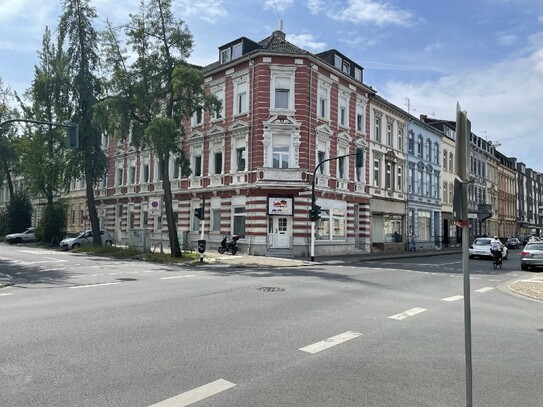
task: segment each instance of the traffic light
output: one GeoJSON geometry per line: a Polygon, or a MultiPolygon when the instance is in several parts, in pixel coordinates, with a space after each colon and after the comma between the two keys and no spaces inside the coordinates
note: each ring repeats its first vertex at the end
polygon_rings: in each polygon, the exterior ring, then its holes
{"type": "Polygon", "coordinates": [[[309,211],[309,217],[311,221],[316,221],[321,218],[320,214],[321,208],[320,206],[316,205],[309,211]]]}
{"type": "Polygon", "coordinates": [[[194,209],[194,216],[199,219],[202,220],[203,218],[203,209],[200,207],[194,209]]]}
{"type": "Polygon", "coordinates": [[[79,129],[77,124],[73,123],[68,123],[66,129],[67,127],[66,134],[66,144],[67,148],[72,149],[78,149],[79,147],[79,129]]]}

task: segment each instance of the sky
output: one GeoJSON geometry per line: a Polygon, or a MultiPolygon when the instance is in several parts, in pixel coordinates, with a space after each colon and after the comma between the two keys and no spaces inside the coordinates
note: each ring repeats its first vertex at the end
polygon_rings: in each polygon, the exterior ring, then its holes
{"type": "MultiPolygon", "coordinates": [[[[195,45],[189,62],[203,66],[218,60],[218,47],[243,36],[259,42],[278,28],[280,19],[288,41],[310,52],[315,53],[334,48],[364,67],[364,82],[392,103],[416,116],[423,114],[436,119],[455,120],[457,101],[466,112],[474,133],[498,146],[498,150],[506,156],[515,157],[536,171],[543,172],[543,122],[543,1],[539,0],[403,0],[171,0],[175,16],[185,21],[194,38],[195,45]]],[[[0,77],[5,85],[21,93],[30,86],[45,27],[56,30],[61,12],[62,0],[0,0],[0,77]]],[[[101,30],[107,17],[115,26],[128,22],[130,13],[137,13],[140,0],[92,0],[97,12],[96,29],[101,30]]]]}

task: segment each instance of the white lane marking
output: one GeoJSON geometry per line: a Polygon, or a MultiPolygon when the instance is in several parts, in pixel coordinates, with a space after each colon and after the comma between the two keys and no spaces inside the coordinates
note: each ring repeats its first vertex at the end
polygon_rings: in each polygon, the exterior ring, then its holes
{"type": "Polygon", "coordinates": [[[82,288],[95,287],[100,286],[104,286],[120,284],[120,282],[113,282],[109,283],[101,283],[84,285],[69,287],[67,287],[73,289],[82,288]]]}
{"type": "Polygon", "coordinates": [[[408,317],[413,316],[422,312],[426,311],[427,309],[416,307],[399,314],[394,315],[389,317],[391,319],[402,320],[408,317]]]}
{"type": "Polygon", "coordinates": [[[500,282],[503,280],[490,279],[487,281],[494,282],[500,282]]]}
{"type": "Polygon", "coordinates": [[[441,299],[443,301],[447,301],[449,302],[456,301],[464,298],[463,297],[462,295],[456,295],[454,296],[453,296],[441,299]]]}
{"type": "Polygon", "coordinates": [[[350,331],[346,332],[327,339],[307,346],[299,349],[299,350],[310,353],[314,354],[347,341],[355,338],[361,335],[361,333],[350,331]]]}
{"type": "Polygon", "coordinates": [[[482,293],[489,291],[494,289],[494,287],[486,287],[479,289],[475,290],[475,292],[482,293]]]}
{"type": "Polygon", "coordinates": [[[163,277],[160,279],[174,279],[190,277],[195,277],[195,275],[183,275],[181,276],[177,276],[163,277]]]}
{"type": "Polygon", "coordinates": [[[229,389],[235,386],[235,384],[223,379],[220,379],[186,392],[150,406],[151,407],[184,407],[229,389]]]}
{"type": "Polygon", "coordinates": [[[1,293],[0,296],[9,296],[13,295],[13,293],[1,293]]]}

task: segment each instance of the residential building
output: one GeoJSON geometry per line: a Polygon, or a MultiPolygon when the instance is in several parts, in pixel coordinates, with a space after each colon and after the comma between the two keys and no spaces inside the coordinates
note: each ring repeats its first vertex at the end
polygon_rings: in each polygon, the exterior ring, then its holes
{"type": "Polygon", "coordinates": [[[516,186],[516,164],[515,159],[507,157],[495,149],[495,157],[499,160],[498,171],[498,222],[498,236],[503,237],[512,236],[516,236],[516,186]]]}

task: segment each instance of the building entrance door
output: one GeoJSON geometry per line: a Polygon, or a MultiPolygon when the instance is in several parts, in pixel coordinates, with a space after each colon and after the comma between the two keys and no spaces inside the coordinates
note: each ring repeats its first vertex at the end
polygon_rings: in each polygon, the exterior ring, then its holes
{"type": "Polygon", "coordinates": [[[269,222],[269,244],[270,248],[281,249],[286,249],[290,248],[291,225],[290,218],[288,217],[271,216],[269,222]]]}

